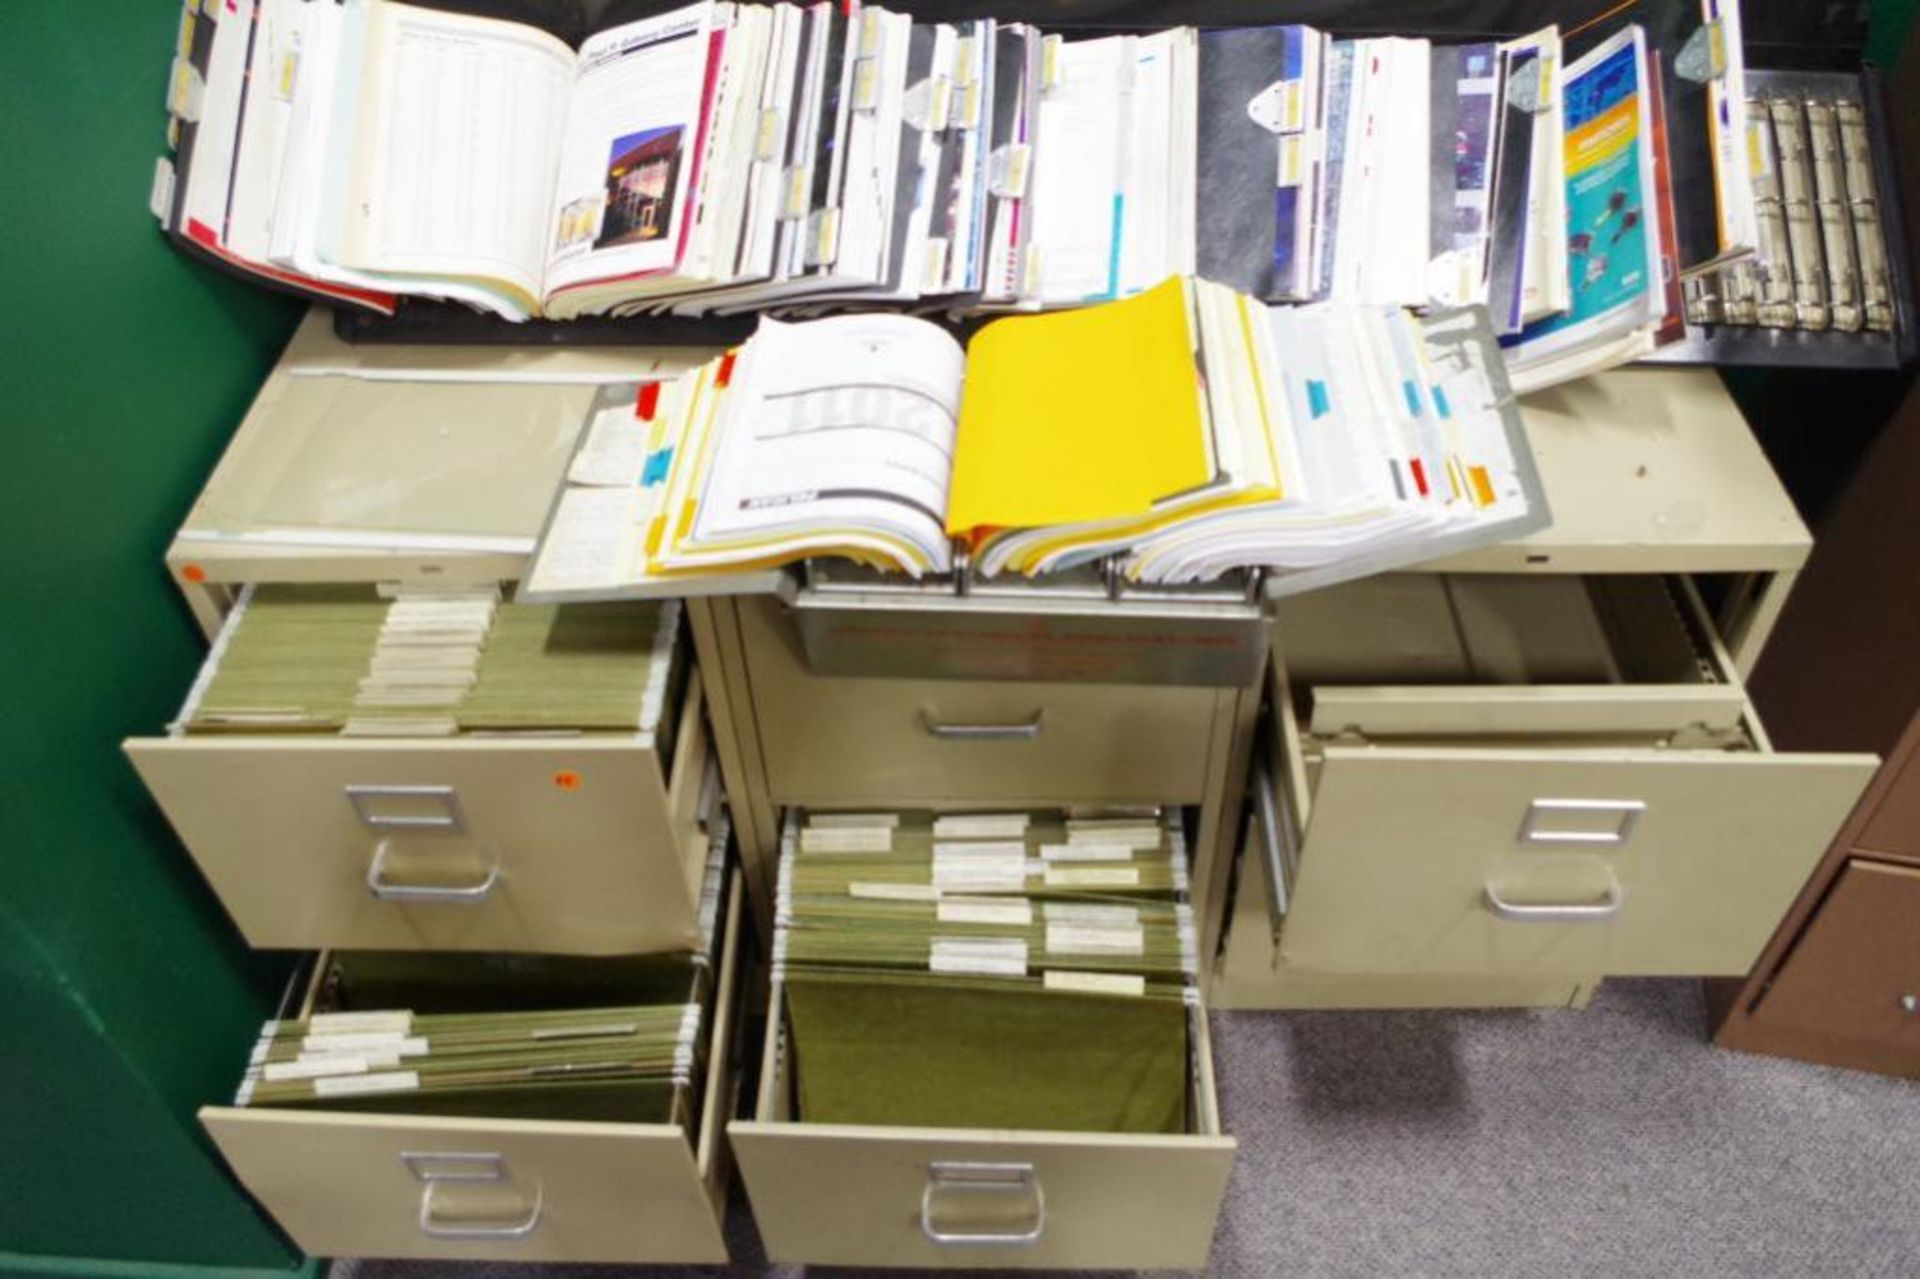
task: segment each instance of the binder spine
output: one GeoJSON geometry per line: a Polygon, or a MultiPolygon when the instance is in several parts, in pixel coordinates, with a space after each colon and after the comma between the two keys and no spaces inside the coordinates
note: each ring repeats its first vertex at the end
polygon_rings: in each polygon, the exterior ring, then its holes
{"type": "Polygon", "coordinates": [[[1802,103],[1792,98],[1775,98],[1768,103],[1781,165],[1783,205],[1788,232],[1796,325],[1802,329],[1823,330],[1829,326],[1824,267],[1814,202],[1814,183],[1802,103]]]}
{"type": "Polygon", "coordinates": [[[1748,103],[1750,165],[1754,184],[1754,199],[1758,233],[1757,260],[1754,266],[1758,290],[1755,311],[1755,323],[1768,328],[1790,328],[1794,322],[1791,255],[1778,153],[1770,111],[1765,99],[1754,97],[1748,103]]]}
{"type": "Polygon", "coordinates": [[[1860,274],[1863,320],[1866,329],[1890,333],[1894,327],[1894,303],[1887,247],[1881,214],[1866,114],[1860,102],[1842,101],[1835,104],[1844,172],[1848,215],[1857,251],[1860,274]]]}
{"type": "Polygon", "coordinates": [[[1842,164],[1840,134],[1833,106],[1830,102],[1809,100],[1805,103],[1814,181],[1815,208],[1820,228],[1832,327],[1846,333],[1860,330],[1863,320],[1858,297],[1858,279],[1842,164]]]}

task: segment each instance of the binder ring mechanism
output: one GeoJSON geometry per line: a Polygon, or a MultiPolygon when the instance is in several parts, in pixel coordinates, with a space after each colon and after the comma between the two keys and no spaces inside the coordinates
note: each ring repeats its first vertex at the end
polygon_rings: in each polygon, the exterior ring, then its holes
{"type": "Polygon", "coordinates": [[[1048,1221],[1045,1194],[1031,1163],[996,1163],[953,1161],[935,1161],[928,1164],[928,1177],[921,1199],[920,1222],[923,1235],[933,1244],[945,1246],[996,1246],[1021,1247],[1035,1245],[1043,1235],[1048,1221]],[[1031,1227],[1020,1231],[950,1229],[935,1225],[936,1207],[943,1200],[963,1196],[981,1197],[995,1195],[1030,1202],[1031,1227]]]}
{"type": "Polygon", "coordinates": [[[502,874],[496,861],[482,878],[472,883],[443,885],[393,882],[388,878],[388,863],[395,840],[410,834],[462,835],[468,829],[456,789],[450,786],[395,786],[349,785],[344,790],[360,822],[371,831],[387,832],[376,845],[365,876],[369,893],[379,901],[461,904],[476,904],[486,899],[499,884],[502,874]]]}
{"type": "Polygon", "coordinates": [[[420,1231],[431,1238],[453,1240],[508,1240],[528,1237],[537,1229],[544,1209],[544,1185],[536,1181],[530,1205],[522,1215],[501,1221],[445,1217],[437,1197],[442,1187],[450,1185],[510,1185],[514,1179],[503,1156],[497,1153],[402,1152],[399,1160],[422,1185],[418,1218],[420,1231]]]}

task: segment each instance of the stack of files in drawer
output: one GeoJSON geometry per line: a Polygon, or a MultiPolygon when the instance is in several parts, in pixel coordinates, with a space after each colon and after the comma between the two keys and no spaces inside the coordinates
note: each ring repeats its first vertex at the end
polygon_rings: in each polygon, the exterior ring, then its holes
{"type": "Polygon", "coordinates": [[[186,732],[280,732],[425,737],[453,733],[636,731],[659,720],[684,672],[676,645],[678,604],[642,602],[552,607],[501,602],[493,590],[384,598],[371,585],[271,585],[250,588],[236,609],[181,722],[186,732]]]}
{"type": "Polygon", "coordinates": [[[724,833],[713,841],[702,889],[699,945],[691,950],[609,958],[501,953],[460,954],[424,951],[336,952],[323,956],[311,1010],[265,1023],[236,1096],[235,1106],[523,1119],[685,1123],[698,1113],[712,1003],[727,840],[724,833]]]}
{"type": "Polygon", "coordinates": [[[774,980],[785,1001],[798,1083],[800,1118],[806,1122],[1050,1130],[1180,1133],[1189,1130],[1189,1009],[1198,1003],[1184,844],[1178,826],[1159,816],[1078,819],[1020,813],[983,815],[823,814],[789,821],[783,844],[776,917],[774,980]]]}

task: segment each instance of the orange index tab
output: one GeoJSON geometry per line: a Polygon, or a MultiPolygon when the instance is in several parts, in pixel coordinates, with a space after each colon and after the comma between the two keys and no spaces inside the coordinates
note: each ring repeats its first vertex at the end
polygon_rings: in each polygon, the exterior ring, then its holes
{"type": "Polygon", "coordinates": [[[1469,473],[1473,482],[1474,489],[1479,506],[1493,506],[1497,500],[1488,469],[1480,464],[1469,467],[1469,473]]]}
{"type": "Polygon", "coordinates": [[[1173,278],[1135,297],[1080,310],[999,320],[985,327],[970,343],[947,520],[948,533],[965,536],[987,526],[1022,528],[1143,516],[1158,500],[1200,487],[1211,479],[1194,336],[1185,281],[1173,278]]]}

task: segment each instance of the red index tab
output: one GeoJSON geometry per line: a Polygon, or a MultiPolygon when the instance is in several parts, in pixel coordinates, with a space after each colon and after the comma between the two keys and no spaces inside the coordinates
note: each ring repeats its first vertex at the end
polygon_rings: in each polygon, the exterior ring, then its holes
{"type": "Polygon", "coordinates": [[[660,382],[649,382],[641,385],[638,392],[636,408],[636,415],[641,421],[652,422],[655,417],[660,396],[660,382]]]}
{"type": "Polygon", "coordinates": [[[1430,492],[1430,486],[1420,459],[1414,458],[1410,464],[1412,473],[1421,496],[1427,496],[1430,492]]]}
{"type": "Polygon", "coordinates": [[[723,388],[729,385],[731,376],[736,362],[737,350],[730,350],[724,357],[715,376],[715,386],[723,388]]]}

